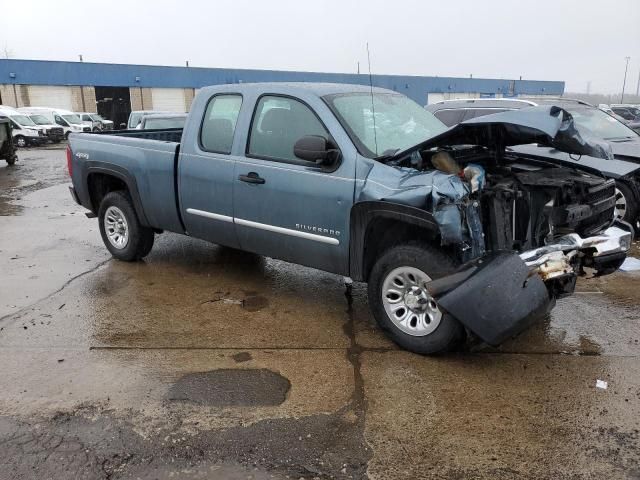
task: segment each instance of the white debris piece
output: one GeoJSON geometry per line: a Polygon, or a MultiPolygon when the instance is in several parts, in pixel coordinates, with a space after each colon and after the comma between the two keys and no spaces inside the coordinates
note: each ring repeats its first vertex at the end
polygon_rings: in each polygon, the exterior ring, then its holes
{"type": "Polygon", "coordinates": [[[606,381],[598,379],[596,381],[596,388],[598,388],[606,390],[608,386],[608,385],[607,381],[606,381]]]}
{"type": "Polygon", "coordinates": [[[628,272],[632,271],[636,271],[640,270],[640,259],[633,257],[627,257],[623,263],[619,268],[622,271],[628,272]]]}

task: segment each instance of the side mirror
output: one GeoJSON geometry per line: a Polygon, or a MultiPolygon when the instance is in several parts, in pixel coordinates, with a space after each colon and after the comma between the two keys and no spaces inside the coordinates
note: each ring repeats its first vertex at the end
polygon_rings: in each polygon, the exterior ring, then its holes
{"type": "Polygon", "coordinates": [[[312,162],[319,166],[325,166],[330,165],[336,162],[339,156],[339,150],[328,140],[325,137],[316,135],[308,135],[299,139],[294,146],[294,155],[300,159],[312,162]]]}

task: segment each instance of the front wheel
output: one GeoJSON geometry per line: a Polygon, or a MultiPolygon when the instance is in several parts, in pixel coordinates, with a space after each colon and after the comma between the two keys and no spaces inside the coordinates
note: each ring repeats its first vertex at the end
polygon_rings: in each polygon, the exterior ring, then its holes
{"type": "Polygon", "coordinates": [[[639,220],[638,216],[640,213],[640,207],[636,201],[635,196],[631,188],[625,183],[618,181],[616,184],[616,198],[615,213],[616,217],[621,219],[631,224],[637,229],[639,220]]]}
{"type": "Polygon", "coordinates": [[[129,196],[126,192],[116,191],[107,194],[101,202],[98,214],[100,231],[104,244],[115,258],[125,261],[134,261],[145,257],[151,250],[154,240],[154,233],[152,229],[141,225],[129,196]]]}
{"type": "Polygon", "coordinates": [[[448,275],[455,270],[455,263],[439,250],[426,244],[407,244],[394,247],[386,251],[376,262],[369,277],[368,290],[369,305],[379,325],[395,343],[410,351],[421,354],[435,354],[451,350],[464,339],[465,330],[458,321],[440,309],[435,299],[430,296],[424,285],[430,281],[448,275]]]}
{"type": "Polygon", "coordinates": [[[16,145],[17,147],[22,148],[26,147],[27,146],[27,142],[25,137],[21,135],[19,135],[15,137],[16,145]]]}

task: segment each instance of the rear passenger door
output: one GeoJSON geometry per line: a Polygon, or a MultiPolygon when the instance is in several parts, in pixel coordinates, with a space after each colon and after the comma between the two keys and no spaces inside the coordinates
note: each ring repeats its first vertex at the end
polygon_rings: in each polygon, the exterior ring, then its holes
{"type": "Polygon", "coordinates": [[[346,273],[348,263],[349,215],[354,193],[354,179],[353,162],[349,163],[347,158],[330,169],[319,168],[314,164],[297,158],[293,152],[296,141],[307,135],[322,136],[340,148],[333,136],[312,107],[298,98],[280,95],[263,95],[257,100],[249,129],[245,157],[238,157],[234,178],[234,217],[236,231],[242,249],[337,273],[346,273]]]}
{"type": "Polygon", "coordinates": [[[234,158],[231,154],[236,126],[243,99],[241,95],[229,93],[214,94],[208,101],[203,118],[194,120],[201,120],[199,126],[193,121],[184,127],[190,136],[183,139],[183,148],[178,165],[178,172],[180,203],[184,224],[189,235],[216,243],[237,248],[238,243],[233,224],[233,208],[234,158]]]}

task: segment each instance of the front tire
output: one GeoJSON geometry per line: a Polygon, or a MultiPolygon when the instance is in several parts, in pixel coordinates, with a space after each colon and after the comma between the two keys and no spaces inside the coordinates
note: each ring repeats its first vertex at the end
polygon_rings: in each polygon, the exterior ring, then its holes
{"type": "Polygon", "coordinates": [[[120,260],[129,262],[138,260],[144,257],[151,251],[154,240],[154,233],[152,229],[141,225],[129,196],[125,191],[115,191],[107,194],[101,202],[98,215],[101,235],[104,243],[107,248],[114,257],[120,260]]]}
{"type": "Polygon", "coordinates": [[[25,137],[21,135],[15,136],[16,146],[20,148],[24,148],[27,146],[27,142],[25,137]]]}
{"type": "Polygon", "coordinates": [[[464,339],[465,330],[457,320],[440,310],[435,301],[424,288],[424,283],[447,275],[455,271],[455,264],[451,259],[435,248],[425,244],[406,244],[393,247],[385,252],[376,262],[369,277],[368,288],[369,305],[379,325],[395,343],[407,350],[420,354],[436,354],[451,350],[464,339]]]}
{"type": "Polygon", "coordinates": [[[640,207],[637,202],[634,194],[631,188],[623,182],[616,182],[616,202],[615,213],[617,217],[632,225],[638,232],[639,222],[640,207]]]}

